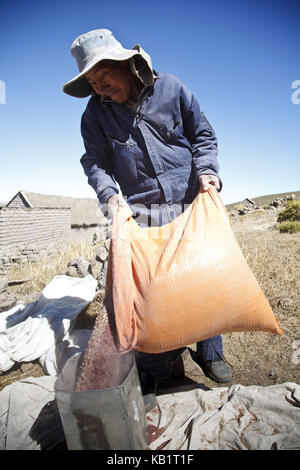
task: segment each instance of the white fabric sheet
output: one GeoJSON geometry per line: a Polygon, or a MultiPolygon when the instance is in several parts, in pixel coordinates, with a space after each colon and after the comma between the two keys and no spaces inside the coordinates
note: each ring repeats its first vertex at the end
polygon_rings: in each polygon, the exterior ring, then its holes
{"type": "Polygon", "coordinates": [[[31,377],[11,384],[6,387],[0,393],[0,450],[40,450],[41,448],[37,441],[30,436],[31,430],[39,415],[44,406],[55,398],[54,393],[54,383],[57,377],[49,376],[35,378],[31,377]]]}
{"type": "MultiPolygon", "coordinates": [[[[74,354],[85,350],[92,330],[73,330],[74,322],[77,316],[82,310],[95,297],[96,281],[91,275],[81,278],[74,278],[62,275],[54,278],[44,290],[38,301],[26,306],[17,306],[7,312],[0,313],[0,371],[9,370],[15,362],[31,361],[38,358],[48,376],[24,379],[9,385],[0,392],[0,449],[23,450],[53,448],[65,439],[55,398],[54,386],[58,373],[69,358],[74,354]]],[[[236,385],[205,390],[197,385],[190,389],[178,388],[157,397],[158,405],[146,416],[151,439],[150,450],[214,450],[239,449],[260,450],[277,449],[281,450],[300,449],[300,387],[297,383],[287,382],[267,387],[236,385]]]]}
{"type": "Polygon", "coordinates": [[[78,315],[94,298],[96,290],[97,282],[91,274],[82,279],[64,275],[54,276],[50,283],[46,286],[38,300],[25,306],[19,305],[8,311],[0,313],[0,372],[8,371],[16,362],[30,362],[41,357],[41,364],[45,367],[45,372],[49,374],[56,374],[57,368],[55,350],[64,349],[63,345],[57,348],[60,343],[68,339],[78,315]]]}
{"type": "MultiPolygon", "coordinates": [[[[209,390],[195,389],[164,394],[157,397],[159,406],[154,408],[146,417],[151,435],[154,439],[148,447],[152,450],[162,449],[170,451],[177,450],[300,450],[300,386],[294,383],[288,382],[267,387],[237,385],[209,390]],[[156,435],[159,429],[160,435],[156,435]]],[[[55,377],[50,376],[30,378],[13,383],[0,392],[0,449],[38,450],[42,448],[40,441],[52,447],[62,442],[62,427],[57,409],[53,408],[48,416],[49,420],[42,419],[39,426],[40,436],[37,440],[32,433],[35,424],[46,404],[53,403],[55,396],[54,387],[55,377]]]]}
{"type": "Polygon", "coordinates": [[[54,386],[58,373],[63,367],[67,360],[75,354],[85,351],[91,334],[91,330],[83,329],[73,330],[73,332],[69,337],[58,345],[59,352],[55,352],[55,348],[51,348],[51,354],[46,355],[44,359],[46,363],[42,364],[53,373],[49,377],[48,375],[36,378],[30,377],[13,383],[5,387],[0,393],[0,449],[39,450],[45,446],[56,445],[64,440],[63,431],[55,398],[54,386]],[[32,434],[32,428],[38,420],[38,429],[32,434]],[[46,410],[46,417],[44,407],[48,404],[52,406],[46,410]],[[43,417],[39,416],[42,410],[44,410],[43,417]]]}
{"type": "Polygon", "coordinates": [[[267,450],[273,449],[284,450],[300,450],[300,385],[287,381],[286,383],[266,387],[260,386],[250,386],[234,385],[230,387],[223,387],[206,390],[198,388],[188,391],[162,395],[157,398],[161,412],[156,408],[147,414],[147,421],[153,428],[154,432],[153,437],[157,436],[157,427],[160,434],[149,446],[152,450],[162,449],[167,450],[267,450]]]}

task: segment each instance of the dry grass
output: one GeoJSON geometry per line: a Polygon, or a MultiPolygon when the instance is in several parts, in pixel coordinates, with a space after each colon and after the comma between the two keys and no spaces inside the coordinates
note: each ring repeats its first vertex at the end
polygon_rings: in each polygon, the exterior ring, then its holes
{"type": "Polygon", "coordinates": [[[55,276],[66,272],[68,262],[81,256],[87,259],[93,259],[101,243],[92,244],[89,240],[76,243],[70,244],[64,248],[57,248],[55,252],[52,256],[46,253],[42,254],[34,261],[12,265],[7,272],[7,280],[29,280],[25,283],[20,285],[10,287],[10,291],[16,295],[29,294],[35,292],[40,293],[53,278],[55,276]]]}
{"type": "Polygon", "coordinates": [[[240,232],[236,233],[236,237],[248,263],[270,303],[273,309],[280,314],[283,310],[279,308],[281,299],[289,299],[290,308],[289,311],[293,316],[293,310],[297,308],[299,300],[300,285],[299,278],[300,252],[300,234],[286,234],[271,230],[269,231],[260,231],[240,232]]]}
{"type": "MultiPolygon", "coordinates": [[[[286,334],[282,337],[262,332],[252,332],[230,333],[223,335],[223,341],[225,355],[233,367],[233,383],[240,384],[247,386],[253,384],[265,386],[277,383],[292,382],[299,383],[300,377],[299,365],[292,363],[292,356],[294,352],[293,343],[299,336],[300,324],[299,312],[300,298],[300,279],[299,275],[300,257],[300,234],[280,233],[275,229],[259,230],[265,219],[258,221],[259,225],[255,231],[251,217],[244,216],[244,230],[236,232],[236,238],[248,263],[271,306],[274,314],[286,334]]],[[[210,380],[207,384],[211,386],[212,382],[210,380]]]]}
{"type": "Polygon", "coordinates": [[[0,391],[4,389],[8,385],[17,381],[25,379],[29,377],[37,377],[44,376],[45,374],[37,359],[31,363],[28,364],[28,368],[24,369],[23,370],[24,364],[17,363],[8,371],[0,374],[0,391]]]}

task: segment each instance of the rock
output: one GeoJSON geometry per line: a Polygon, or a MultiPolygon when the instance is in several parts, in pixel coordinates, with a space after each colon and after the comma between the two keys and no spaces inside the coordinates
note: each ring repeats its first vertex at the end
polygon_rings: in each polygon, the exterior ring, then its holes
{"type": "Polygon", "coordinates": [[[98,278],[97,277],[98,283],[98,288],[101,289],[105,289],[106,283],[106,279],[108,263],[105,263],[103,267],[103,269],[100,274],[98,278]]]}
{"type": "Polygon", "coordinates": [[[7,266],[1,265],[0,266],[0,276],[5,276],[7,272],[7,266]]]}
{"type": "Polygon", "coordinates": [[[0,295],[0,312],[3,312],[9,310],[16,305],[17,301],[16,297],[14,296],[10,293],[6,292],[2,292],[0,295]]]}
{"type": "Polygon", "coordinates": [[[107,260],[108,256],[108,251],[105,245],[101,245],[103,246],[100,246],[98,250],[97,249],[96,258],[95,256],[96,261],[99,261],[103,263],[107,260]]]}
{"type": "Polygon", "coordinates": [[[0,293],[7,291],[8,285],[7,279],[5,277],[1,277],[0,280],[0,293]]]}
{"type": "Polygon", "coordinates": [[[97,278],[99,277],[104,265],[104,263],[95,259],[90,262],[89,271],[95,279],[99,279],[97,278]]]}
{"type": "Polygon", "coordinates": [[[108,266],[108,261],[104,263],[102,273],[100,273],[106,276],[104,277],[106,277],[108,266]]]}
{"type": "Polygon", "coordinates": [[[295,340],[294,342],[293,340],[292,347],[292,348],[297,350],[298,349],[300,348],[300,340],[295,340]]]}
{"type": "Polygon", "coordinates": [[[289,195],[286,195],[286,200],[288,201],[297,199],[295,198],[297,197],[293,194],[289,195]]]}
{"type": "Polygon", "coordinates": [[[90,274],[89,269],[90,265],[89,261],[82,257],[79,257],[75,259],[70,261],[67,266],[68,270],[67,268],[66,275],[68,275],[74,277],[82,277],[82,278],[90,274]],[[69,269],[72,268],[74,269],[69,269]]]}
{"type": "Polygon", "coordinates": [[[28,372],[32,369],[34,368],[32,363],[22,363],[20,367],[21,372],[24,373],[28,372]]]}
{"type": "Polygon", "coordinates": [[[287,199],[285,198],[275,198],[270,204],[271,207],[275,207],[276,208],[281,207],[286,205],[287,199]]]}
{"type": "Polygon", "coordinates": [[[70,266],[67,270],[65,274],[68,276],[73,277],[81,277],[78,274],[78,272],[75,266],[70,266]]]}
{"type": "Polygon", "coordinates": [[[268,374],[268,378],[274,380],[278,379],[277,378],[277,375],[275,371],[270,371],[268,374]]]}
{"type": "Polygon", "coordinates": [[[109,252],[110,247],[111,239],[110,240],[109,238],[105,240],[105,245],[108,252],[109,252]]]}
{"type": "Polygon", "coordinates": [[[102,299],[102,301],[105,297],[105,287],[101,287],[98,285],[96,289],[96,296],[99,298],[100,295],[102,299]]]}
{"type": "Polygon", "coordinates": [[[293,306],[294,305],[294,301],[292,299],[285,297],[278,299],[277,305],[278,307],[282,307],[283,309],[287,309],[293,306]]]}
{"type": "Polygon", "coordinates": [[[31,279],[18,279],[20,280],[16,280],[8,281],[8,286],[22,285],[21,284],[31,281],[29,280],[31,279]]]}
{"type": "Polygon", "coordinates": [[[294,350],[291,360],[294,365],[296,365],[300,364],[300,340],[296,340],[292,343],[292,347],[294,350]]]}
{"type": "Polygon", "coordinates": [[[300,330],[296,330],[295,334],[296,338],[296,339],[300,339],[300,330]]]}

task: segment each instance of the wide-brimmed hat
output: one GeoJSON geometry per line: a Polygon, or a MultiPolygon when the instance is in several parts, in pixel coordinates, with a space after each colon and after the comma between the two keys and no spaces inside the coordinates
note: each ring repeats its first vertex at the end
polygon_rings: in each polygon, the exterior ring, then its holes
{"type": "Polygon", "coordinates": [[[71,47],[71,53],[77,62],[78,68],[80,73],[71,80],[66,83],[62,88],[65,93],[75,97],[83,98],[89,96],[92,92],[92,88],[84,76],[94,65],[103,60],[110,60],[119,61],[130,60],[130,68],[133,73],[142,80],[145,86],[151,86],[154,80],[151,59],[149,55],[142,49],[140,45],[136,45],[131,49],[125,49],[119,41],[117,41],[112,32],[106,29],[96,29],[81,35],[74,40],[71,47]]]}

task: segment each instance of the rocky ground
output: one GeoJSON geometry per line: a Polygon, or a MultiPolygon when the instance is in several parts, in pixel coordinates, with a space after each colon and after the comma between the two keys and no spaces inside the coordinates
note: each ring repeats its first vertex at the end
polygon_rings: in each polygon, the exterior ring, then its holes
{"type": "MultiPolygon", "coordinates": [[[[286,382],[300,383],[300,348],[299,287],[300,234],[281,234],[276,229],[276,219],[281,208],[280,204],[268,210],[251,207],[242,214],[237,211],[230,212],[233,229],[249,264],[257,278],[285,334],[281,337],[259,332],[228,333],[223,335],[223,345],[225,358],[232,367],[233,377],[231,384],[254,385],[266,386],[286,382]]],[[[77,318],[77,328],[92,328],[103,298],[109,241],[99,247],[96,258],[88,261],[83,259],[71,260],[66,269],[68,275],[81,276],[91,272],[98,280],[97,298],[77,318]]],[[[161,384],[161,392],[180,385],[189,387],[196,383],[206,388],[224,386],[224,384],[217,384],[205,376],[200,367],[196,365],[187,351],[177,364],[178,377],[161,384]]],[[[44,375],[38,361],[27,364],[17,364],[14,368],[0,376],[0,390],[13,381],[27,377],[44,375]]],[[[36,300],[40,293],[35,292],[20,300],[24,303],[36,300]]],[[[1,290],[8,292],[9,287],[3,285],[1,290]]],[[[190,345],[189,349],[195,349],[195,345],[190,345]]]]}

